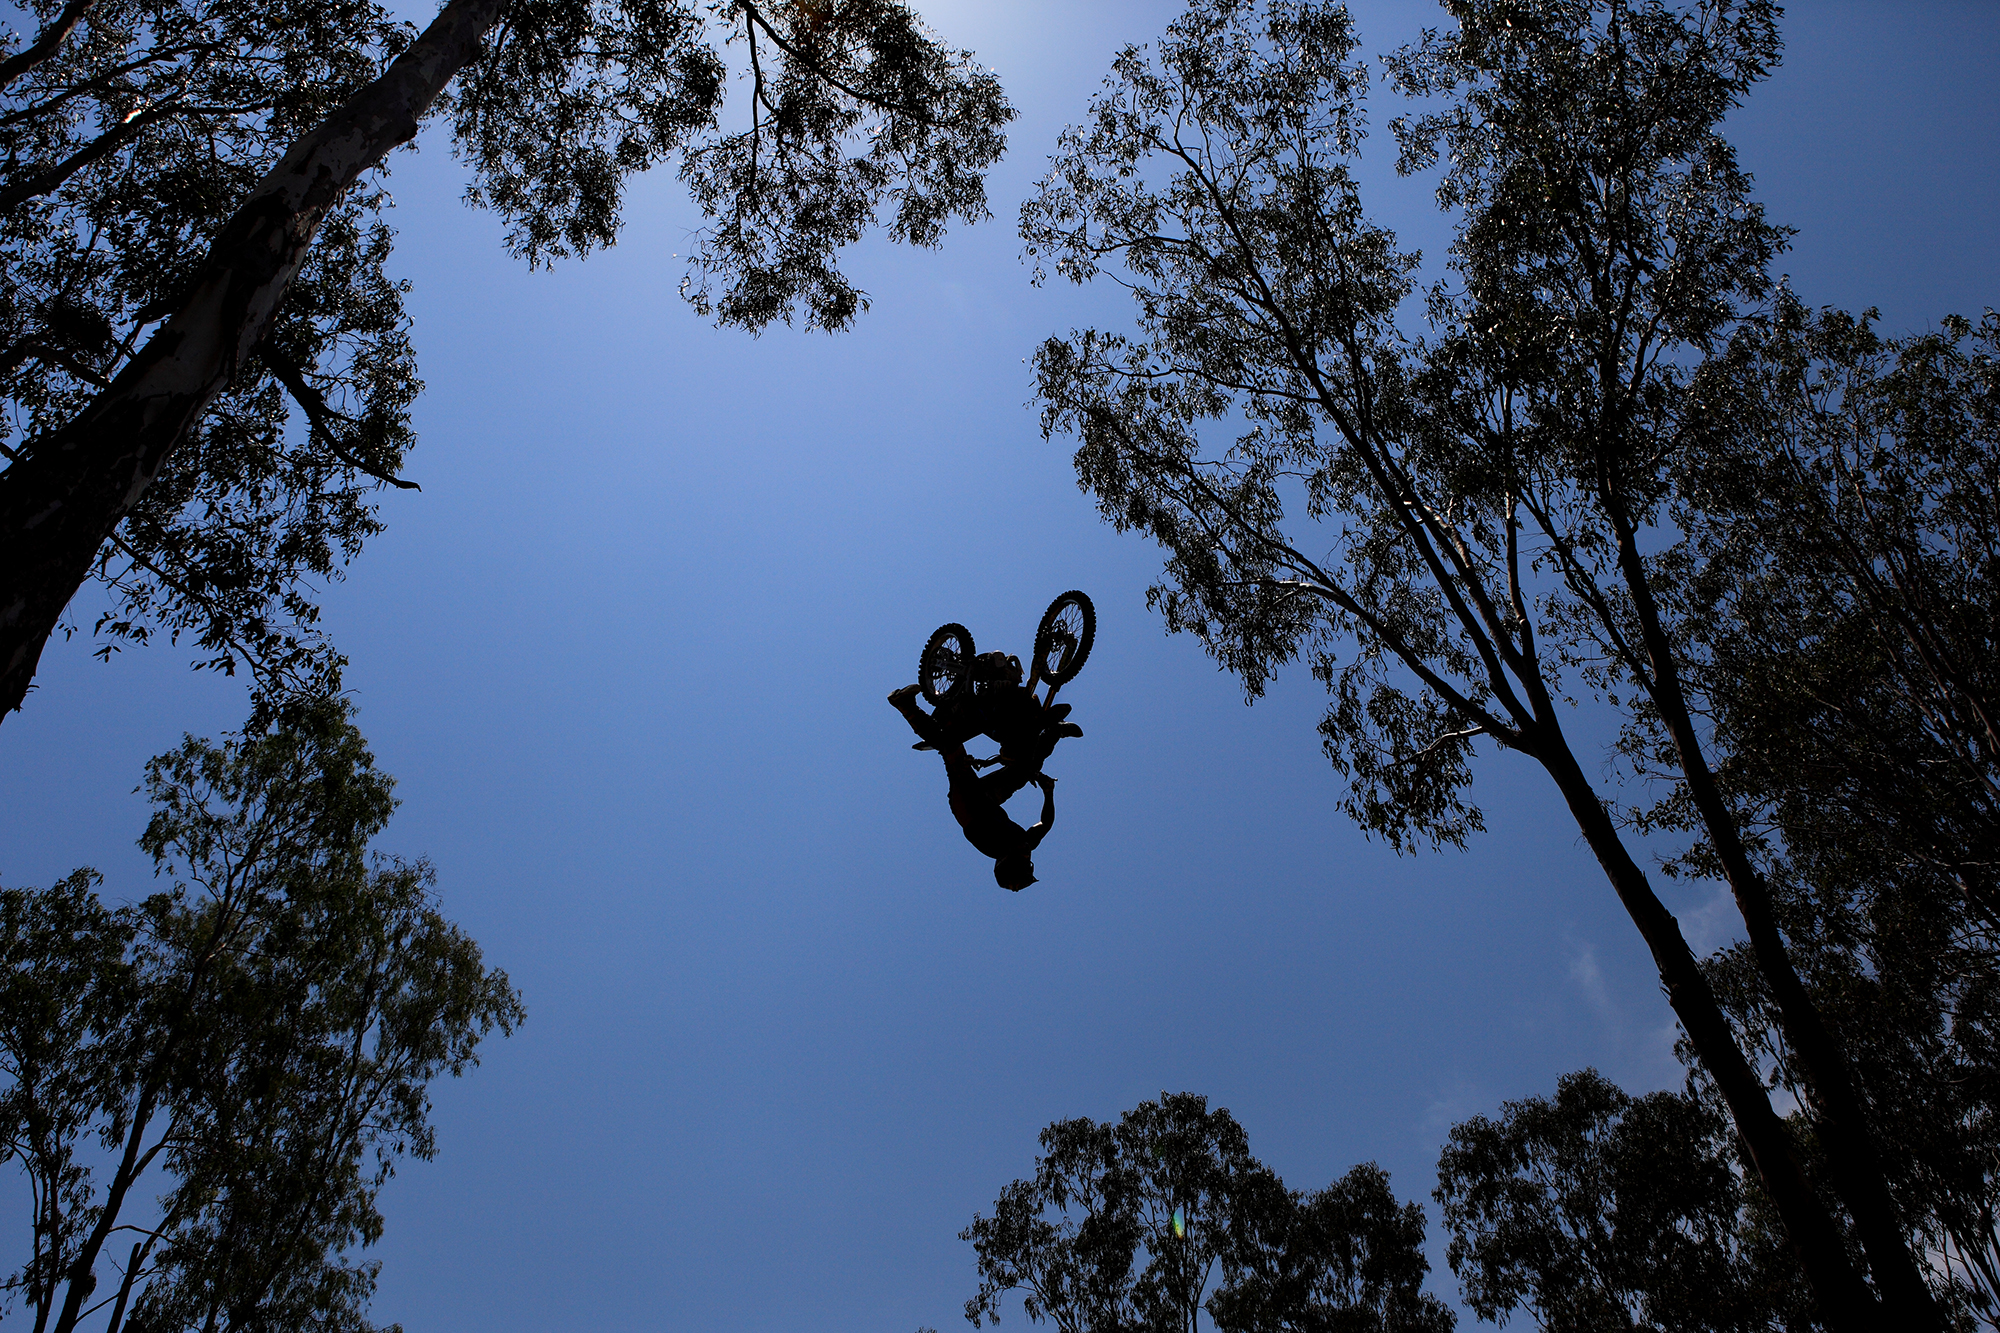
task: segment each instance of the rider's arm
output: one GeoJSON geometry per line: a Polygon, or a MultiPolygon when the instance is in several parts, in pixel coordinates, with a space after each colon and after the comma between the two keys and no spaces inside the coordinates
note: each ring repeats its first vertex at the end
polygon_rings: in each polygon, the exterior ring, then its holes
{"type": "Polygon", "coordinates": [[[1041,780],[1044,798],[1040,821],[1026,832],[1028,847],[1032,851],[1047,834],[1055,821],[1055,810],[1054,795],[1055,779],[1044,776],[1041,780]]]}

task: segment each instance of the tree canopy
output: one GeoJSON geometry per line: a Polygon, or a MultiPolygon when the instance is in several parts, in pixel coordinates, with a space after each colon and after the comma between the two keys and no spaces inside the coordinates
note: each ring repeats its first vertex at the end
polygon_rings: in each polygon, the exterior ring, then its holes
{"type": "Polygon", "coordinates": [[[1613,1328],[1659,1329],[1664,1333],[1734,1333],[1809,1326],[1810,1301],[1775,1229],[1768,1203],[1742,1174],[1726,1116],[1705,1100],[1666,1091],[1633,1098],[1588,1068],[1560,1079],[1554,1096],[1507,1103],[1496,1120],[1479,1116],[1454,1126],[1440,1159],[1437,1196],[1450,1240],[1447,1258],[1468,1303],[1482,1320],[1499,1321],[1525,1310],[1546,1333],[1574,1333],[1613,1328]]]}
{"type": "Polygon", "coordinates": [[[1042,1131],[1035,1175],[1006,1187],[989,1218],[977,1215],[961,1236],[975,1247],[982,1286],[964,1310],[970,1323],[998,1323],[1006,1293],[1019,1291],[1026,1316],[1070,1333],[1122,1333],[1127,1330],[1193,1333],[1203,1311],[1223,1333],[1281,1333],[1339,1329],[1352,1333],[1448,1333],[1455,1323],[1450,1310],[1420,1289],[1429,1265],[1423,1254],[1424,1218],[1420,1205],[1397,1203],[1382,1169],[1369,1162],[1312,1195],[1292,1190],[1250,1153],[1245,1133],[1226,1109],[1210,1110],[1201,1095],[1163,1094],[1124,1113],[1116,1124],[1081,1118],[1056,1122],[1042,1131]]]}
{"type": "Polygon", "coordinates": [[[38,33],[10,35],[0,67],[0,447],[0,711],[19,707],[47,634],[87,577],[108,586],[102,650],[161,634],[191,637],[207,664],[308,693],[333,681],[340,659],[318,632],[316,594],[379,528],[374,491],[401,485],[418,377],[401,281],[391,278],[385,156],[431,120],[443,122],[471,174],[467,199],[502,216],[510,250],[537,266],[614,243],[627,180],[671,158],[706,218],[684,290],[698,312],[754,331],[777,319],[837,331],[867,305],[836,257],[879,222],[893,239],[934,247],[950,220],[985,217],[984,171],[1000,156],[1011,111],[992,72],[943,44],[895,0],[583,3],[579,0],[453,0],[422,33],[366,0],[197,5],[183,0],[37,0],[38,33]],[[730,51],[738,51],[745,98],[729,104],[730,51]]]}
{"type": "MultiPolygon", "coordinates": [[[[1994,679],[1996,576],[2000,576],[2000,387],[1992,358],[1997,322],[1946,318],[1935,332],[1884,339],[1866,317],[1805,309],[1788,294],[1709,368],[1707,391],[1737,425],[1691,476],[1680,582],[1685,654],[1713,720],[1721,786],[1749,837],[1806,983],[1852,1055],[1858,1083],[1882,1123],[1888,1179],[1903,1218],[1949,1280],[1953,1300],[2000,1318],[2000,1242],[1993,1219],[2000,1158],[1993,1108],[2000,1072],[1996,1063],[1995,806],[1994,679]]],[[[1771,1076],[1809,1106],[1811,1085],[1753,960],[1734,947],[1710,962],[1726,1007],[1771,1076]]],[[[1640,765],[1654,762],[1658,736],[1637,726],[1627,742],[1640,765]]],[[[1713,868],[1713,848],[1699,837],[1682,865],[1697,874],[1713,868]]],[[[1684,807],[1670,799],[1648,816],[1693,833],[1684,807]]]]}

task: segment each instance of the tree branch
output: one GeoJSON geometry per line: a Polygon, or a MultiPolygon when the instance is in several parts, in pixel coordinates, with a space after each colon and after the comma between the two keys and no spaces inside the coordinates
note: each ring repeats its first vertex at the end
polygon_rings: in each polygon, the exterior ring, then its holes
{"type": "Polygon", "coordinates": [[[312,432],[342,461],[385,484],[404,490],[422,490],[418,483],[391,475],[353,454],[344,447],[332,423],[337,420],[350,420],[329,407],[320,391],[307,381],[301,367],[268,340],[258,348],[258,356],[292,395],[307,415],[312,432]]]}
{"type": "Polygon", "coordinates": [[[23,203],[57,189],[78,171],[137,138],[144,130],[157,121],[181,109],[170,100],[158,103],[128,118],[64,160],[25,180],[0,190],[0,217],[11,213],[23,203]]]}
{"type": "Polygon", "coordinates": [[[63,10],[39,36],[35,42],[0,65],[0,90],[20,77],[53,57],[93,6],[97,0],[70,0],[63,10]]]}

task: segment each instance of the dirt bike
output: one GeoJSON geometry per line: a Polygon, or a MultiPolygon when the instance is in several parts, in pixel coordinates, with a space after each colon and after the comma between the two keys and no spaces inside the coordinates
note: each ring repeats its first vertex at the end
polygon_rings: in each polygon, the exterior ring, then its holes
{"type": "MultiPolygon", "coordinates": [[[[1070,590],[1056,597],[1042,617],[1035,634],[1033,658],[1025,685],[1030,691],[1043,682],[1050,686],[1048,699],[1052,700],[1056,690],[1074,678],[1091,652],[1095,630],[1095,608],[1082,591],[1070,590]]],[[[980,669],[972,634],[964,626],[951,622],[934,631],[921,653],[918,681],[923,696],[933,707],[960,700],[975,687],[980,669]]]]}

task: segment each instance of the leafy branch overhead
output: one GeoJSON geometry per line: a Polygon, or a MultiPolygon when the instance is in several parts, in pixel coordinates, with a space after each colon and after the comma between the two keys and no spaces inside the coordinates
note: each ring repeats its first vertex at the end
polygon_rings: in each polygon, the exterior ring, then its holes
{"type": "MultiPolygon", "coordinates": [[[[1669,586],[1721,753],[1720,785],[1755,847],[1804,977],[1850,1050],[1857,1078],[1879,1122],[1895,1126],[1882,1145],[1897,1203],[1947,1297],[1990,1327],[2000,1318],[2000,1230],[1992,1203],[2000,1177],[1994,1032],[2000,1029],[2000,820],[2000,749],[1994,742],[2000,575],[2000,318],[1944,318],[1933,332],[1885,339],[1867,315],[1807,311],[1787,294],[1707,368],[1704,391],[1737,431],[1692,470],[1686,492],[1684,577],[1669,586]]],[[[1752,954],[1736,945],[1709,961],[1718,991],[1769,1074],[1806,1106],[1811,1087],[1752,954]]],[[[1717,855],[1682,803],[1667,799],[1645,817],[1696,837],[1680,871],[1712,874],[1717,855]]],[[[1634,727],[1629,740],[1640,762],[1651,763],[1660,743],[1655,728],[1634,727]]]]}
{"type": "MultiPolygon", "coordinates": [[[[1642,172],[1657,198],[1746,188],[1705,119],[1727,103],[1669,101],[1675,132],[1602,117],[1603,53],[1585,58],[1591,6],[1566,7],[1570,27],[1539,22],[1544,46],[1503,53],[1508,64],[1457,113],[1396,122],[1406,160],[1420,167],[1453,134],[1445,198],[1470,201],[1527,174],[1572,177],[1580,220],[1551,205],[1538,218],[1510,191],[1503,218],[1471,218],[1451,258],[1462,282],[1430,291],[1431,339],[1412,338],[1397,320],[1419,260],[1367,218],[1348,161],[1360,152],[1366,77],[1345,12],[1334,6],[1197,4],[1152,54],[1128,48],[1086,122],[1066,133],[1052,171],[1021,212],[1027,250],[1044,266],[1080,282],[1112,265],[1139,307],[1135,335],[1089,330],[1044,344],[1037,361],[1046,430],[1079,436],[1078,474],[1113,522],[1150,531],[1170,550],[1169,580],[1155,593],[1172,626],[1197,632],[1254,697],[1274,667],[1302,655],[1336,688],[1325,734],[1331,758],[1356,778],[1353,814],[1390,840],[1460,843],[1480,819],[1461,799],[1474,736],[1529,750],[1545,724],[1535,711],[1546,668],[1541,644],[1581,609],[1590,652],[1644,673],[1646,660],[1600,583],[1622,527],[1646,521],[1648,496],[1625,485],[1645,467],[1640,442],[1580,426],[1571,399],[1600,369],[1581,355],[1583,330],[1601,330],[1619,349],[1621,378],[1604,386],[1634,435],[1668,428],[1658,414],[1679,373],[1661,349],[1714,336],[1716,301],[1763,291],[1762,263],[1784,240],[1747,201],[1676,212],[1671,235],[1640,234],[1632,193],[1642,172]],[[1646,257],[1663,246],[1739,285],[1685,297],[1646,257]],[[1570,354],[1560,383],[1526,386],[1519,328],[1570,354]],[[1500,149],[1492,103],[1532,83],[1535,113],[1508,109],[1536,138],[1500,149]],[[1199,429],[1239,411],[1252,425],[1226,449],[1203,449],[1199,429]],[[1620,503],[1615,517],[1593,495],[1600,461],[1620,503]],[[1597,267],[1566,264],[1574,251],[1601,255],[1597,267]],[[1304,524],[1284,522],[1288,494],[1304,524]]],[[[1414,93],[1446,93],[1488,54],[1470,35],[1401,53],[1388,67],[1414,93]]],[[[1697,52],[1662,37],[1620,55],[1630,79],[1724,91],[1697,52]]],[[[1730,48],[1732,67],[1758,58],[1759,28],[1730,48]]],[[[1467,33],[1488,14],[1469,8],[1467,33]]]]}
{"type": "Polygon", "coordinates": [[[1000,156],[1011,111],[992,72],[942,43],[905,6],[882,0],[808,0],[780,4],[564,0],[453,0],[421,34],[380,5],[291,0],[252,6],[42,2],[30,7],[37,31],[11,35],[0,90],[0,433],[0,622],[8,709],[18,705],[55,616],[86,577],[109,588],[103,647],[187,634],[215,669],[249,666],[267,686],[307,692],[336,678],[340,658],[317,632],[317,594],[380,528],[375,491],[402,485],[418,379],[402,280],[392,278],[385,157],[432,118],[446,123],[471,175],[466,198],[501,215],[511,251],[538,266],[615,242],[628,178],[671,158],[707,218],[684,291],[699,312],[754,331],[778,319],[838,331],[868,303],[839,267],[837,254],[879,224],[894,239],[934,247],[950,221],[986,217],[984,173],[1000,156]],[[744,96],[730,105],[732,50],[744,96]]]}

